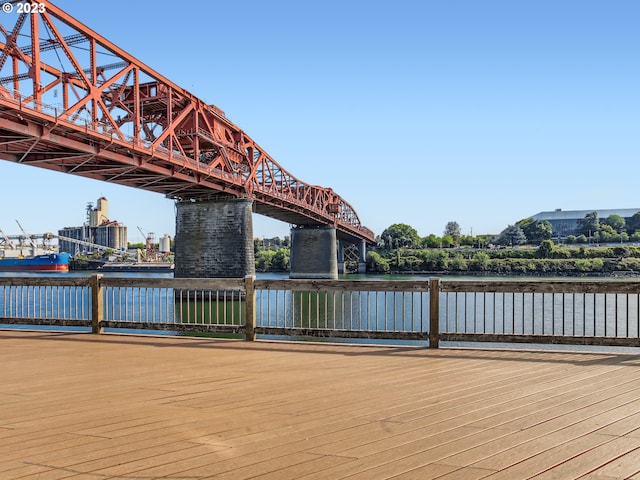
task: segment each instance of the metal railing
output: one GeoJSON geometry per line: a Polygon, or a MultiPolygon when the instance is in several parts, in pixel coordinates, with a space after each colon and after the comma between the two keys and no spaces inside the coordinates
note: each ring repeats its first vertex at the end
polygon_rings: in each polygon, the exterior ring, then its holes
{"type": "Polygon", "coordinates": [[[640,346],[640,280],[605,280],[595,281],[573,280],[539,280],[535,281],[442,281],[440,286],[442,320],[440,324],[439,336],[441,341],[526,343],[547,344],[581,344],[623,346],[640,346]]]}
{"type": "Polygon", "coordinates": [[[209,332],[241,334],[245,331],[247,281],[252,279],[159,279],[101,278],[102,297],[104,303],[98,329],[111,328],[115,329],[162,330],[181,332],[209,332]]]}
{"type": "Polygon", "coordinates": [[[49,278],[30,278],[0,278],[0,322],[13,324],[36,325],[75,326],[85,326],[91,322],[91,288],[89,279],[73,278],[56,278],[54,282],[49,278]]]}
{"type": "Polygon", "coordinates": [[[542,280],[535,281],[455,280],[430,279],[425,281],[278,280],[249,277],[242,279],[179,279],[94,277],[86,278],[38,277],[0,278],[0,325],[73,326],[100,333],[105,330],[166,331],[182,334],[192,333],[231,334],[254,340],[256,335],[361,339],[418,340],[436,349],[440,342],[479,342],[640,346],[640,280],[564,281],[542,280]]]}
{"type": "Polygon", "coordinates": [[[366,338],[412,340],[428,340],[429,320],[428,281],[407,281],[385,282],[381,281],[317,280],[256,280],[255,287],[257,292],[256,299],[257,323],[255,329],[257,333],[273,335],[291,335],[342,338],[366,338]]]}

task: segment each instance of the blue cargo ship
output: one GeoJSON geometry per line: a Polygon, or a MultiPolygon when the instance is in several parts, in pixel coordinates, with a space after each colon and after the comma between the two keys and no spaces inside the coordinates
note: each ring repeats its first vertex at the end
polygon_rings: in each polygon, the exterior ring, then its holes
{"type": "Polygon", "coordinates": [[[52,253],[28,257],[0,258],[0,271],[22,271],[45,272],[69,272],[69,267],[70,253],[52,253]]]}

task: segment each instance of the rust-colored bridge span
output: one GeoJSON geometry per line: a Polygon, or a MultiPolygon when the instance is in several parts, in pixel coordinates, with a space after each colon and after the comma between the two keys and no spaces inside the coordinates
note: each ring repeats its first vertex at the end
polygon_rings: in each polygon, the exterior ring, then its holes
{"type": "Polygon", "coordinates": [[[216,107],[206,103],[161,75],[47,1],[32,4],[22,2],[10,2],[13,12],[0,14],[0,159],[157,192],[178,200],[197,200],[225,194],[253,199],[255,212],[296,225],[318,225],[335,226],[338,237],[346,240],[374,242],[373,232],[362,225],[352,206],[330,189],[303,183],[284,169],[216,107]]]}

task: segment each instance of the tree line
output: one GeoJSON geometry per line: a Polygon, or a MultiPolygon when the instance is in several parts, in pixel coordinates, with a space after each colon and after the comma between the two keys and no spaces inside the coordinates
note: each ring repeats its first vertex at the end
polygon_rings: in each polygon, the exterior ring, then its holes
{"type": "Polygon", "coordinates": [[[367,253],[367,271],[383,273],[392,272],[437,272],[514,274],[551,274],[564,275],[607,274],[618,272],[640,272],[640,247],[630,246],[627,242],[640,242],[640,212],[627,219],[614,214],[600,220],[596,212],[591,212],[577,222],[577,232],[561,239],[565,245],[554,244],[552,226],[548,221],[527,218],[508,226],[497,235],[469,236],[462,235],[459,224],[454,221],[448,222],[441,237],[432,234],[421,238],[414,228],[406,224],[392,224],[379,236],[377,247],[367,253]],[[606,247],[586,246],[601,243],[620,243],[620,246],[606,247]]]}
{"type": "MultiPolygon", "coordinates": [[[[556,243],[558,239],[548,221],[526,218],[508,226],[496,235],[463,235],[457,221],[447,222],[441,237],[432,233],[422,238],[414,227],[399,222],[388,227],[376,239],[378,244],[367,252],[367,271],[373,273],[433,272],[516,274],[547,274],[566,275],[609,274],[617,272],[640,272],[640,247],[632,246],[628,242],[640,243],[640,212],[627,219],[614,214],[600,220],[596,211],[578,220],[578,231],[562,239],[563,245],[556,243]],[[603,243],[620,243],[620,245],[599,247],[594,245],[603,243]]],[[[290,250],[290,237],[254,239],[256,270],[260,272],[289,272],[290,250]]]]}
{"type": "MultiPolygon", "coordinates": [[[[514,246],[531,245],[536,246],[545,240],[552,240],[552,224],[545,220],[535,220],[531,218],[526,218],[508,226],[497,235],[466,236],[461,233],[461,229],[458,223],[454,221],[448,222],[441,237],[431,234],[425,237],[420,237],[414,228],[406,224],[394,224],[387,228],[378,238],[378,248],[386,249],[401,248],[447,248],[464,247],[489,248],[496,246],[514,246]]],[[[567,244],[610,243],[640,242],[640,211],[627,219],[615,214],[601,220],[596,211],[586,214],[584,218],[578,220],[578,226],[576,234],[571,234],[561,239],[555,238],[567,244]]]]}
{"type": "Polygon", "coordinates": [[[609,275],[618,273],[635,274],[640,273],[640,247],[632,246],[596,247],[556,245],[550,240],[544,240],[538,248],[476,249],[453,248],[449,249],[414,249],[372,250],[367,253],[367,273],[437,273],[519,275],[609,275]]]}

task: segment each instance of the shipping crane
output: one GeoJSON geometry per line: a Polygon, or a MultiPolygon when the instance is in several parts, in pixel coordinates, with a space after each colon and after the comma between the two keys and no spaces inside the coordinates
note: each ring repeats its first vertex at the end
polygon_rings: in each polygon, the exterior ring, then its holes
{"type": "Polygon", "coordinates": [[[65,241],[91,248],[100,252],[108,250],[113,250],[113,255],[119,257],[126,258],[127,254],[126,251],[114,250],[110,247],[51,233],[37,234],[28,234],[17,219],[16,222],[22,231],[22,235],[7,235],[0,228],[0,249],[9,250],[21,250],[27,246],[34,249],[33,255],[38,251],[47,252],[54,251],[54,247],[48,244],[47,240],[56,239],[65,241]],[[42,242],[39,246],[34,239],[41,239],[42,242]],[[19,242],[16,246],[15,239],[19,242]]]}
{"type": "Polygon", "coordinates": [[[113,249],[107,246],[96,244],[86,241],[63,236],[51,233],[45,234],[52,237],[50,238],[55,238],[73,243],[84,246],[89,247],[100,252],[104,252],[107,250],[113,250],[113,255],[122,258],[127,258],[127,252],[119,250],[113,249]]]}
{"type": "Polygon", "coordinates": [[[0,236],[2,236],[3,242],[3,247],[6,248],[13,249],[16,247],[15,246],[9,237],[0,229],[0,236]]]}
{"type": "Polygon", "coordinates": [[[37,245],[32,238],[24,229],[18,220],[17,219],[15,220],[23,234],[25,238],[31,245],[34,250],[34,254],[37,249],[37,245]]]}
{"type": "Polygon", "coordinates": [[[147,261],[157,261],[157,255],[153,235],[154,235],[151,231],[148,235],[138,226],[137,228],[142,235],[145,240],[145,253],[141,256],[147,261]]]}

